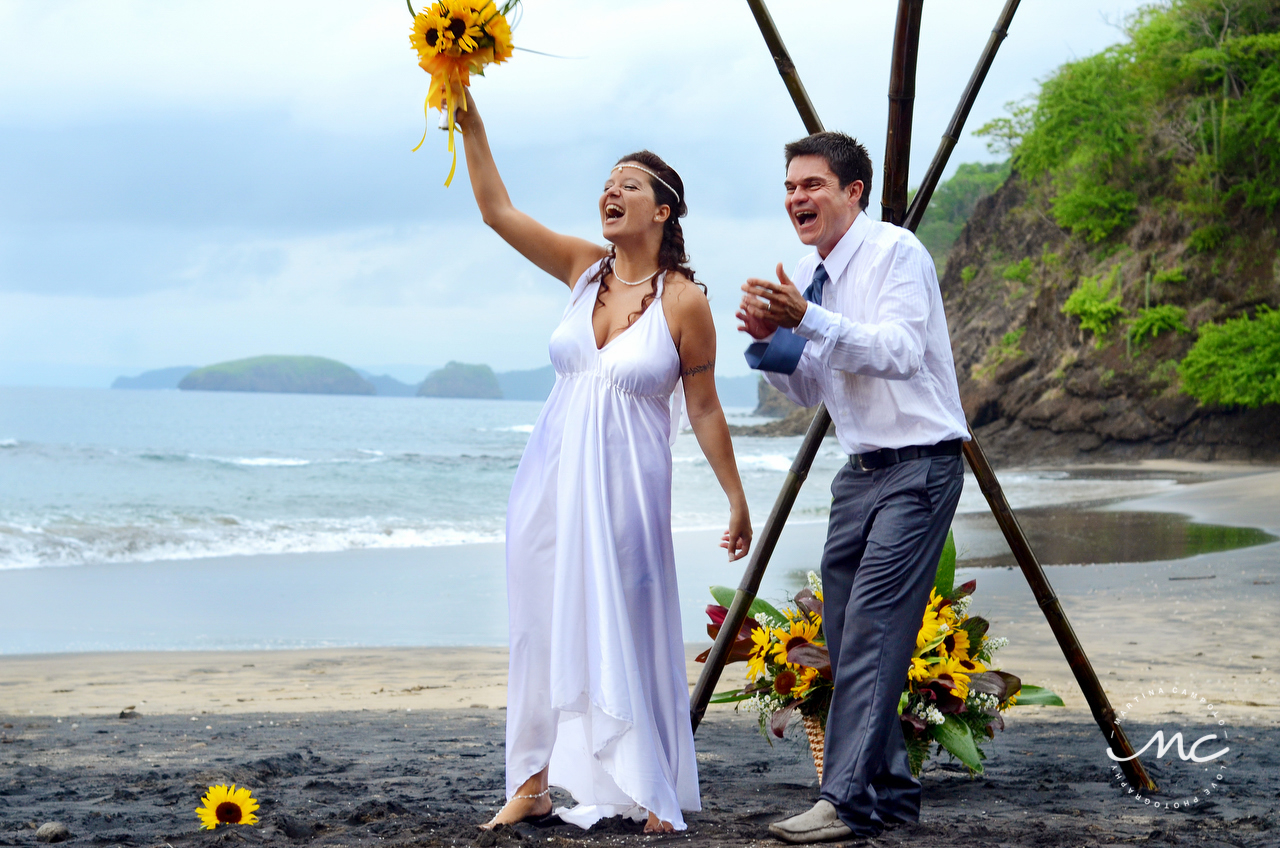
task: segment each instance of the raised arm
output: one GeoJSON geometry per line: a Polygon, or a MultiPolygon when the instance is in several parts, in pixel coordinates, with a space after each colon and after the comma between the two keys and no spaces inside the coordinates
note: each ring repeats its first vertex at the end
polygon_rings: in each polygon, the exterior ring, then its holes
{"type": "Polygon", "coordinates": [[[481,118],[470,90],[466,89],[466,110],[457,112],[457,124],[463,135],[466,164],[473,191],[484,222],[520,253],[544,271],[571,287],[588,267],[606,255],[604,248],[583,239],[556,233],[514,207],[496,167],[481,118]]]}
{"type": "Polygon", "coordinates": [[[720,544],[728,550],[730,562],[749,553],[752,534],[749,512],[734,455],[730,434],[715,386],[716,333],[708,302],[702,292],[691,283],[670,281],[667,290],[673,293],[672,324],[681,363],[681,371],[688,417],[696,438],[730,503],[730,524],[720,544]]]}

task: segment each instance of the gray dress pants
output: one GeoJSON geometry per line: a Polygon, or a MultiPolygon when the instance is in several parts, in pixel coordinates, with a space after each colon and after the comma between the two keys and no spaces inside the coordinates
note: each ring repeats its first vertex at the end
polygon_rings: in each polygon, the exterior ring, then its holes
{"type": "Polygon", "coordinates": [[[821,568],[824,591],[824,630],[832,663],[834,691],[827,723],[821,796],[835,806],[841,819],[859,836],[874,836],[886,824],[918,821],[921,791],[919,782],[911,775],[897,710],[938,561],[963,485],[963,460],[955,455],[910,460],[872,471],[860,471],[846,464],[832,483],[833,503],[821,568]]]}

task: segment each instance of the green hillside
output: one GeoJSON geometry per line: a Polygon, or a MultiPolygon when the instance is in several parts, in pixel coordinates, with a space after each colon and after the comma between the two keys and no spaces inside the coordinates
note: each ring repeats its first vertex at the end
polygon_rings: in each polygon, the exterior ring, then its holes
{"type": "Polygon", "coordinates": [[[262,356],[220,363],[191,371],[177,386],[183,390],[266,392],[321,394],[346,394],[369,395],[375,394],[375,388],[345,364],[327,358],[308,356],[262,356]]]}
{"type": "Polygon", "coordinates": [[[1009,161],[994,163],[967,163],[959,165],[954,175],[937,186],[916,234],[935,260],[939,277],[945,272],[947,254],[980,200],[996,191],[1010,175],[1009,161]]]}
{"type": "Polygon", "coordinates": [[[498,380],[490,366],[482,364],[468,364],[452,361],[432,373],[418,386],[417,396],[432,397],[498,399],[503,397],[498,380]]]}
{"type": "Polygon", "coordinates": [[[980,128],[994,151],[1010,154],[1013,174],[995,193],[980,201],[949,255],[942,283],[965,404],[975,428],[1009,457],[1102,453],[1253,459],[1280,455],[1280,347],[1275,309],[1280,301],[1280,1],[1178,0],[1145,8],[1127,22],[1125,42],[1060,67],[1029,100],[1009,106],[1009,114],[980,128]]]}

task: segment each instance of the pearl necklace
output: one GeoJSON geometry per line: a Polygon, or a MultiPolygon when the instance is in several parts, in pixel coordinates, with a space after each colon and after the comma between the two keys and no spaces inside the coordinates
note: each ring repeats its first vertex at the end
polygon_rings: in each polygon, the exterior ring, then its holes
{"type": "Polygon", "coordinates": [[[620,277],[615,268],[611,268],[611,272],[615,279],[627,286],[636,286],[649,281],[659,272],[657,270],[649,275],[636,282],[631,282],[620,277]]]}

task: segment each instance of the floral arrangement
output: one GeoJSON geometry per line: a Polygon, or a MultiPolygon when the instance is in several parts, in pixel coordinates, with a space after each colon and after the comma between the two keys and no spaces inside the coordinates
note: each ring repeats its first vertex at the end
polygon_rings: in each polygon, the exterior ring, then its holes
{"type": "MultiPolygon", "coordinates": [[[[1004,727],[1003,713],[1016,704],[1063,705],[1061,699],[1049,690],[1024,684],[1014,675],[990,668],[995,654],[1008,640],[989,636],[987,620],[967,613],[977,581],[954,586],[955,546],[949,535],[923,617],[898,709],[913,773],[919,774],[935,743],[938,755],[945,749],[975,774],[983,771],[981,745],[1004,727]]],[[[742,689],[717,694],[711,702],[745,704],[759,715],[761,732],[782,738],[794,711],[801,714],[821,778],[821,744],[832,692],[832,670],[822,628],[823,602],[821,579],[809,571],[808,585],[793,598],[794,605],[778,609],[757,598],[730,651],[728,662],[746,661],[747,684],[742,689]]],[[[734,591],[725,587],[711,588],[717,604],[708,606],[708,632],[714,639],[723,625],[734,591]]],[[[710,651],[697,657],[703,662],[710,651]]]]}
{"type": "MultiPolygon", "coordinates": [[[[759,716],[761,733],[768,731],[781,738],[793,712],[798,709],[802,716],[817,718],[824,727],[832,689],[832,673],[822,627],[822,591],[817,575],[809,572],[810,585],[795,596],[793,606],[779,610],[762,599],[755,599],[726,662],[746,661],[748,685],[739,691],[719,694],[712,699],[714,703],[746,702],[759,716]]],[[[715,639],[722,626],[735,593],[726,587],[712,587],[711,591],[718,604],[707,606],[709,618],[708,633],[715,639]]],[[[704,662],[710,649],[697,657],[697,661],[704,662]]]]}
{"type": "Polygon", "coordinates": [[[194,810],[202,823],[201,829],[214,830],[220,824],[254,825],[258,823],[258,817],[254,813],[259,807],[250,790],[244,787],[238,788],[233,784],[229,787],[225,785],[209,786],[207,794],[201,798],[202,806],[194,810]]]}
{"type": "Polygon", "coordinates": [[[419,55],[419,66],[431,76],[429,90],[423,107],[428,119],[428,129],[414,151],[421,149],[430,126],[430,108],[443,111],[449,132],[448,149],[454,160],[444,186],[450,186],[456,167],[454,110],[467,108],[463,88],[469,86],[471,74],[483,76],[486,66],[505,62],[513,53],[511,29],[507,16],[518,6],[520,0],[505,0],[500,4],[494,0],[437,0],[415,15],[409,42],[419,55]]]}

